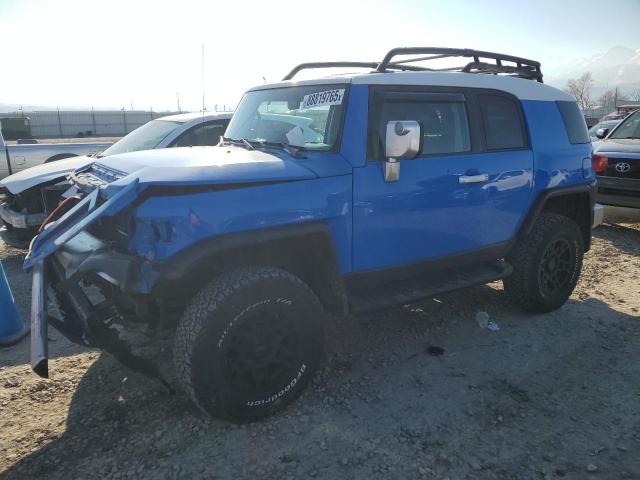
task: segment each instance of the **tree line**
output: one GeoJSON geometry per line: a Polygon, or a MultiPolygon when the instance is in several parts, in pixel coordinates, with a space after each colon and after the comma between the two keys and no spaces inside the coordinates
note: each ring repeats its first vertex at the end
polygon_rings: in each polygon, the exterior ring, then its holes
{"type": "Polygon", "coordinates": [[[619,104],[626,102],[640,102],[640,88],[633,89],[625,94],[621,93],[617,88],[608,89],[595,99],[592,96],[592,89],[594,82],[591,72],[586,72],[578,78],[573,78],[568,80],[565,90],[576,98],[578,104],[583,111],[590,110],[597,106],[602,107],[615,107],[619,104]]]}

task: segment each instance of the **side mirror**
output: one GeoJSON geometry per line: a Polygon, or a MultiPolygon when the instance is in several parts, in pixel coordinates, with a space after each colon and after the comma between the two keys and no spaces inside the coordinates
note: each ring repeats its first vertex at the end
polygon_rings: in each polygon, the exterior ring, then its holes
{"type": "Polygon", "coordinates": [[[386,158],[384,176],[386,182],[391,182],[399,180],[400,165],[397,160],[404,159],[413,159],[420,153],[422,133],[420,124],[416,121],[388,121],[386,131],[385,154],[386,158]]]}
{"type": "Polygon", "coordinates": [[[609,133],[609,129],[607,128],[601,128],[597,130],[596,135],[597,138],[601,139],[605,138],[608,134],[609,133]]]}

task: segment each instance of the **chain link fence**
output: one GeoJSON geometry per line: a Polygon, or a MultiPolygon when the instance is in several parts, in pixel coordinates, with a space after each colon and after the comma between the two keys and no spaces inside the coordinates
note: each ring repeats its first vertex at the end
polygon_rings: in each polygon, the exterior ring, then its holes
{"type": "MultiPolygon", "coordinates": [[[[41,111],[0,113],[0,117],[26,117],[30,120],[31,136],[36,139],[51,138],[89,137],[93,136],[102,137],[120,137],[153,119],[179,113],[170,111],[161,112],[151,111],[133,111],[129,110],[109,111],[88,110],[84,111],[41,111]]],[[[226,105],[220,107],[216,105],[215,111],[230,111],[226,105]]]]}

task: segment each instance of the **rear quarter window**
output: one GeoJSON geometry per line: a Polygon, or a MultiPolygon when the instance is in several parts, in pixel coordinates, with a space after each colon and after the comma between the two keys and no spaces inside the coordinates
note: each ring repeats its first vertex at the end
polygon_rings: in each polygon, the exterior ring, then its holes
{"type": "Polygon", "coordinates": [[[556,104],[560,112],[570,143],[575,144],[583,144],[590,143],[590,139],[586,123],[582,112],[575,101],[557,101],[556,104]]]}
{"type": "Polygon", "coordinates": [[[526,147],[526,139],[518,105],[514,100],[502,96],[482,94],[478,97],[485,131],[485,141],[487,150],[521,149],[526,147]]]}

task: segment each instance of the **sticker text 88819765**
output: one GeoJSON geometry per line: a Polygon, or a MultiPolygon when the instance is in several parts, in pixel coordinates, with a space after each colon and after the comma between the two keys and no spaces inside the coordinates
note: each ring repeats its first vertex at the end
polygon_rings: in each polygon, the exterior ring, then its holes
{"type": "Polygon", "coordinates": [[[334,89],[305,95],[300,103],[300,109],[304,109],[321,106],[341,105],[343,98],[345,89],[334,89]]]}

